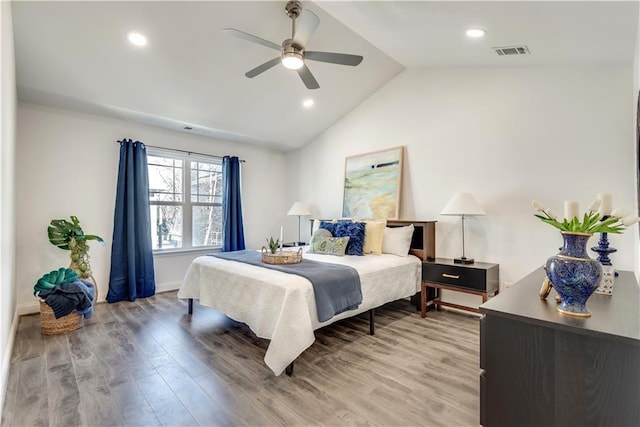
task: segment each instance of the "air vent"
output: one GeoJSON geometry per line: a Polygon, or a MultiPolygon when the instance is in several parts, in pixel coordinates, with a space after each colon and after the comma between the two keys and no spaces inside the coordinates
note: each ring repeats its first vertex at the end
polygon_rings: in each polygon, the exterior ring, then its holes
{"type": "Polygon", "coordinates": [[[525,45],[521,45],[519,46],[494,47],[492,48],[499,56],[516,55],[521,55],[530,54],[529,48],[525,45]]]}

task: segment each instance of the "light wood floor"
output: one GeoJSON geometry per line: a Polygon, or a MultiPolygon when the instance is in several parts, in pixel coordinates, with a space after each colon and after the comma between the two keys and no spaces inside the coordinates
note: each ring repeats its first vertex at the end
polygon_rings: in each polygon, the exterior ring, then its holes
{"type": "Polygon", "coordinates": [[[262,361],[268,341],[257,338],[245,325],[237,323],[211,309],[195,304],[193,318],[186,315],[186,303],[177,299],[175,291],[132,302],[96,305],[94,316],[80,329],[69,334],[47,337],[40,334],[39,315],[22,316],[18,326],[1,426],[113,426],[126,425],[149,426],[282,425],[477,426],[479,418],[479,327],[477,318],[445,311],[430,312],[424,320],[407,301],[398,301],[376,310],[376,336],[368,336],[368,317],[364,314],[316,331],[316,342],[296,360],[294,376],[274,376],[262,361]]]}

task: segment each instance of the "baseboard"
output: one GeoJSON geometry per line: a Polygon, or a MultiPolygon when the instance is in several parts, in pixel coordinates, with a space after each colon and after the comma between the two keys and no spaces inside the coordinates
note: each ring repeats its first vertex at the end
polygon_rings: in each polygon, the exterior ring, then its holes
{"type": "Polygon", "coordinates": [[[165,292],[174,291],[179,289],[182,283],[180,282],[167,282],[169,283],[157,284],[156,285],[156,293],[160,293],[165,292]]]}
{"type": "MultiPolygon", "coordinates": [[[[17,309],[17,316],[39,313],[40,309],[39,301],[36,299],[33,300],[35,301],[26,303],[18,304],[17,309]]],[[[180,282],[170,282],[156,285],[156,293],[160,293],[165,292],[174,291],[179,289],[182,283],[180,282]]],[[[106,302],[106,293],[100,292],[98,298],[97,303],[106,302]]]]}
{"type": "Polygon", "coordinates": [[[35,301],[31,302],[18,304],[16,312],[18,316],[39,313],[40,309],[39,300],[35,299],[33,300],[35,301]]]}
{"type": "Polygon", "coordinates": [[[19,318],[18,311],[16,310],[13,317],[11,327],[9,333],[7,345],[2,362],[0,377],[0,408],[4,408],[4,405],[8,383],[10,369],[10,365],[17,329],[19,318]]]}

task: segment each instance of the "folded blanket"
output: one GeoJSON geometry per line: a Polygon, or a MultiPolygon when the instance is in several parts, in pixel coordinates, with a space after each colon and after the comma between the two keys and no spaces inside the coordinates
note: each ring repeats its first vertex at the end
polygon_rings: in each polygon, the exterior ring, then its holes
{"type": "Polygon", "coordinates": [[[56,319],[65,316],[75,310],[86,318],[91,317],[93,310],[92,304],[95,294],[95,290],[92,283],[78,279],[72,282],[60,284],[48,289],[39,292],[38,296],[44,299],[47,304],[52,308],[56,319]]]}
{"type": "Polygon", "coordinates": [[[246,263],[301,276],[309,280],[313,287],[316,304],[318,319],[321,322],[327,321],[337,314],[357,308],[362,303],[362,296],[360,278],[358,272],[352,267],[303,259],[301,263],[281,265],[264,264],[261,260],[261,253],[253,250],[244,250],[240,251],[215,253],[209,255],[228,260],[246,263]]]}
{"type": "Polygon", "coordinates": [[[38,295],[41,291],[53,289],[56,285],[73,282],[79,278],[77,273],[71,269],[62,267],[57,270],[54,270],[42,276],[37,282],[34,286],[34,295],[38,295]]]}

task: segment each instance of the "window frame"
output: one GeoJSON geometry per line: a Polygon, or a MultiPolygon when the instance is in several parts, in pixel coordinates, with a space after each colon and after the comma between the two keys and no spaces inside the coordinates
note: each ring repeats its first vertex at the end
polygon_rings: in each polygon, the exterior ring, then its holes
{"type": "MultiPolygon", "coordinates": [[[[209,206],[222,208],[222,197],[219,203],[215,202],[215,195],[212,202],[191,201],[191,178],[192,162],[210,163],[219,165],[222,170],[222,158],[218,157],[160,148],[147,146],[147,156],[168,158],[182,161],[182,183],[181,202],[175,201],[157,201],[151,200],[151,191],[148,196],[150,207],[157,206],[178,206],[182,207],[182,247],[177,248],[173,247],[167,248],[153,248],[153,254],[166,254],[170,253],[200,251],[204,250],[208,251],[222,249],[222,242],[218,245],[213,245],[193,246],[193,206],[209,206]]],[[[219,231],[222,233],[222,223],[219,231]]],[[[221,182],[223,186],[223,176],[221,182]]],[[[152,229],[155,225],[156,224],[152,224],[152,229]]]]}

